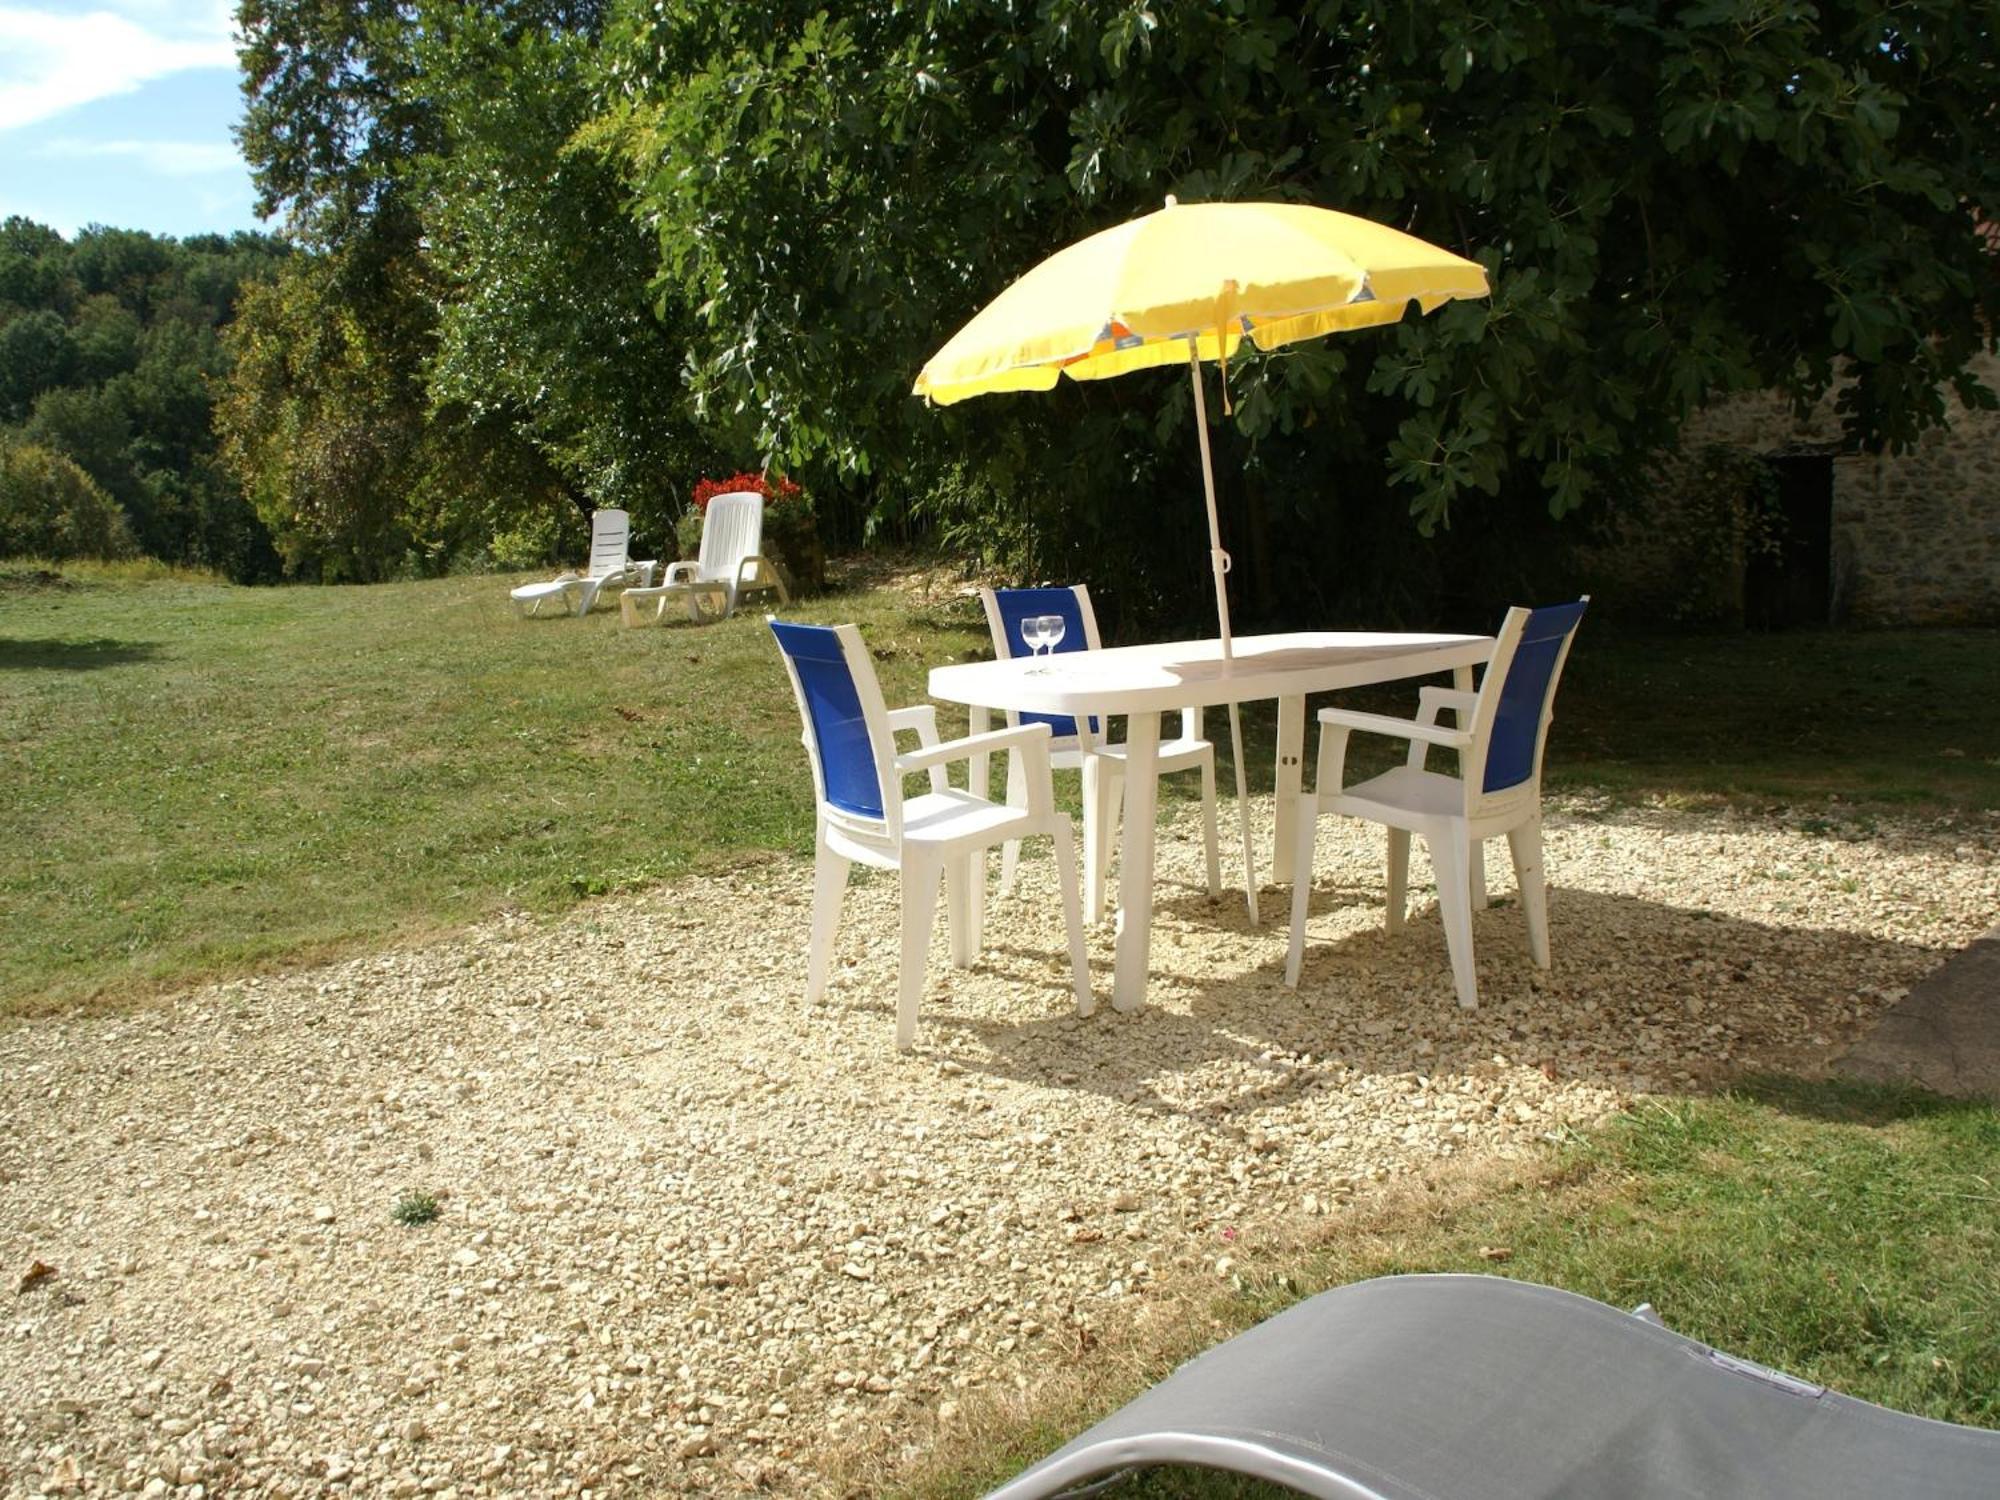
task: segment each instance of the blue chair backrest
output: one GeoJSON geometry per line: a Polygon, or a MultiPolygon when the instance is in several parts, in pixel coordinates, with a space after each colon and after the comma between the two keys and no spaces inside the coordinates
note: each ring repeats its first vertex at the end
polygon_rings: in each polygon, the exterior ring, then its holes
{"type": "MultiPolygon", "coordinates": [[[[1065,621],[1064,637],[1054,649],[1055,654],[1089,650],[1088,637],[1077,594],[1071,587],[994,589],[994,597],[1009,644],[1010,656],[1019,657],[1034,655],[1034,649],[1021,634],[1022,621],[1033,616],[1056,615],[1065,621]]],[[[1055,739],[1074,738],[1078,732],[1074,717],[1023,711],[1016,716],[1021,724],[1048,724],[1055,739]]],[[[1098,725],[1092,718],[1093,731],[1098,725]]]]}
{"type": "Polygon", "coordinates": [[[829,627],[773,621],[769,622],[778,644],[796,671],[803,696],[808,728],[815,741],[825,800],[838,809],[874,819],[886,815],[873,747],[853,673],[837,631],[829,627]]]}
{"type": "Polygon", "coordinates": [[[1586,600],[1568,604],[1538,608],[1530,612],[1504,680],[1487,750],[1483,788],[1487,794],[1502,791],[1523,783],[1534,773],[1551,681],[1567,641],[1585,612],[1586,600]]]}

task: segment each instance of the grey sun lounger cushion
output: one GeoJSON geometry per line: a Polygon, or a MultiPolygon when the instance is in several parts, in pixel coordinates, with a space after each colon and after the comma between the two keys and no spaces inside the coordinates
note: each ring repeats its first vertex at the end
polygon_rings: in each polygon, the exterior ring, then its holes
{"type": "Polygon", "coordinates": [[[1640,1317],[1558,1289],[1482,1276],[1405,1276],[1357,1283],[1310,1299],[1191,1361],[1157,1386],[991,1495],[989,1500],[1048,1498],[1127,1468],[1190,1464],[1267,1479],[1308,1495],[1353,1500],[1884,1500],[2000,1500],[2000,1434],[1896,1413],[1727,1356],[1640,1317]]]}

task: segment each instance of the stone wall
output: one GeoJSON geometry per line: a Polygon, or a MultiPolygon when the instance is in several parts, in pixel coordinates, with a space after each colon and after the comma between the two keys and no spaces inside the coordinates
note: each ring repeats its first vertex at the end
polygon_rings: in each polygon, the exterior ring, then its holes
{"type": "MultiPolygon", "coordinates": [[[[1653,595],[1705,601],[1689,611],[1725,614],[1741,604],[1741,557],[1703,560],[1714,576],[1700,578],[1678,546],[1709,522],[1674,513],[1687,507],[1688,457],[1714,444],[1760,456],[1807,452],[1832,453],[1832,603],[1834,619],[1863,624],[2000,624],[2000,413],[1967,411],[1952,400],[1950,426],[1927,433],[1911,451],[1896,456],[1843,453],[1833,393],[1802,421],[1773,393],[1731,398],[1697,415],[1682,429],[1682,458],[1663,464],[1655,494],[1635,507],[1591,559],[1611,590],[1624,586],[1643,607],[1654,608],[1653,595]]],[[[1985,384],[2000,390],[2000,360],[1983,356],[1973,368],[1985,384]]]]}

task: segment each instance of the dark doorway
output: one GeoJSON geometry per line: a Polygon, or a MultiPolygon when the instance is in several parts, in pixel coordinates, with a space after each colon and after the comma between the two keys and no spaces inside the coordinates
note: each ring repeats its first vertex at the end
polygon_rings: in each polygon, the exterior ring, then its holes
{"type": "Polygon", "coordinates": [[[1775,503],[1777,523],[1775,545],[1755,550],[1747,561],[1745,572],[1745,625],[1758,630],[1827,623],[1831,617],[1833,456],[1829,454],[1782,454],[1764,458],[1776,481],[1775,503]]]}

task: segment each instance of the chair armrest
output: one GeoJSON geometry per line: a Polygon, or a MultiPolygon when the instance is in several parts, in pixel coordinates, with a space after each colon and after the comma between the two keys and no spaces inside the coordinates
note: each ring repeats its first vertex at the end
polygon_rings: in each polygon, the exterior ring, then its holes
{"type": "Polygon", "coordinates": [[[1471,742],[1470,731],[1417,721],[1403,720],[1390,716],[1333,708],[1321,710],[1317,718],[1322,726],[1350,731],[1359,731],[1457,749],[1467,748],[1471,742]]]}
{"type": "MultiPolygon", "coordinates": [[[[906,774],[936,766],[940,768],[933,776],[934,787],[945,763],[982,757],[1004,750],[1021,756],[1022,781],[1027,791],[1027,811],[1036,816],[1049,814],[1053,807],[1053,791],[1049,757],[1050,728],[1047,724],[1037,723],[1010,727],[967,736],[896,757],[896,771],[906,774]]],[[[969,784],[968,790],[982,800],[989,800],[988,787],[969,784]]]]}
{"type": "Polygon", "coordinates": [[[1344,765],[1349,736],[1355,730],[1411,741],[1410,765],[1422,768],[1424,747],[1431,744],[1462,750],[1472,743],[1469,731],[1387,716],[1333,708],[1320,711],[1318,718],[1322,727],[1315,787],[1315,797],[1335,796],[1344,790],[1344,765]]]}
{"type": "Polygon", "coordinates": [[[916,751],[898,755],[895,764],[898,771],[906,774],[929,769],[934,764],[942,765],[978,754],[988,754],[1002,750],[1041,751],[1045,758],[1050,731],[1048,725],[1038,723],[1004,728],[924,747],[916,751]]]}
{"type": "MultiPolygon", "coordinates": [[[[906,732],[916,734],[921,748],[936,747],[940,742],[935,706],[928,703],[887,711],[886,720],[892,735],[906,732]]],[[[946,791],[949,785],[943,762],[928,767],[930,788],[935,792],[946,791]]]]}
{"type": "Polygon", "coordinates": [[[1458,714],[1460,728],[1466,727],[1467,717],[1475,711],[1478,699],[1478,693],[1434,686],[1426,686],[1420,689],[1419,698],[1420,705],[1419,722],[1434,722],[1439,709],[1450,708],[1458,714]]]}
{"type": "Polygon", "coordinates": [[[670,562],[661,578],[662,585],[686,583],[697,581],[700,563],[696,560],[670,562]]]}
{"type": "MultiPolygon", "coordinates": [[[[1417,722],[1424,724],[1435,724],[1441,711],[1448,708],[1454,712],[1460,730],[1469,729],[1478,699],[1478,693],[1434,686],[1420,688],[1417,722]]],[[[1426,769],[1429,745],[1422,740],[1411,739],[1406,762],[1409,767],[1420,770],[1426,769]]]]}
{"type": "Polygon", "coordinates": [[[920,742],[925,747],[940,744],[935,705],[922,704],[888,711],[886,718],[891,732],[913,732],[918,734],[920,742]]]}

